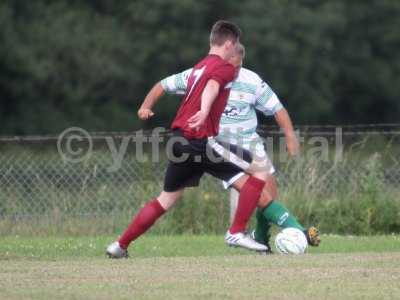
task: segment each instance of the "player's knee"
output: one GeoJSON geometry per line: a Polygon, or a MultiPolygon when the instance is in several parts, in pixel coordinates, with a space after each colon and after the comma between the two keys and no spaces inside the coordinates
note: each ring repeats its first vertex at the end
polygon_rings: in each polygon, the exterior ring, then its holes
{"type": "Polygon", "coordinates": [[[270,202],[274,200],[273,194],[268,191],[269,190],[264,189],[263,190],[259,199],[258,203],[258,207],[263,208],[269,205],[270,202]]]}
{"type": "Polygon", "coordinates": [[[249,166],[246,171],[246,173],[253,175],[262,176],[265,178],[259,178],[265,180],[271,172],[272,169],[273,171],[273,167],[271,163],[268,159],[261,159],[263,160],[258,159],[254,159],[249,166]]]}
{"type": "Polygon", "coordinates": [[[256,172],[252,173],[252,176],[258,179],[265,181],[267,180],[269,174],[267,172],[263,171],[259,172],[256,172]]]}
{"type": "Polygon", "coordinates": [[[274,177],[270,175],[267,179],[263,189],[259,200],[258,205],[261,209],[269,205],[269,203],[278,197],[276,182],[274,177]]]}
{"type": "Polygon", "coordinates": [[[162,207],[167,211],[168,210],[171,208],[177,203],[181,196],[181,193],[172,193],[162,192],[157,198],[157,199],[162,207]]]}

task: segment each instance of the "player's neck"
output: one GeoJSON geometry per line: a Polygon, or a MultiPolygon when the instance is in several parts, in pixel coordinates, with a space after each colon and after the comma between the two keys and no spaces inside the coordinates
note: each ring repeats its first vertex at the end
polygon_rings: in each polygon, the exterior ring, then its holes
{"type": "Polygon", "coordinates": [[[215,46],[210,48],[209,55],[215,55],[219,56],[223,59],[226,59],[226,54],[223,48],[221,47],[215,47],[215,46]]]}

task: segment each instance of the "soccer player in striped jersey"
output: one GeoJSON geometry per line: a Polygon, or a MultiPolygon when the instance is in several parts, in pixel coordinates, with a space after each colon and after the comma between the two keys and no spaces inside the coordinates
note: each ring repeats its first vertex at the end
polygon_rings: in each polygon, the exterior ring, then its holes
{"type": "MultiPolygon", "coordinates": [[[[288,152],[292,156],[296,156],[300,148],[288,113],[281,103],[278,97],[266,82],[262,80],[260,76],[254,72],[241,66],[244,55],[244,47],[240,45],[239,50],[231,60],[233,64],[239,66],[237,70],[237,76],[232,84],[227,104],[220,121],[219,134],[216,139],[221,142],[237,145],[250,151],[255,159],[259,162],[258,167],[265,170],[269,174],[258,204],[258,208],[256,213],[257,225],[253,235],[255,240],[269,247],[269,230],[272,223],[282,228],[295,227],[304,232],[310,245],[318,246],[320,242],[318,230],[314,227],[304,228],[281,202],[277,201],[277,184],[274,174],[275,170],[264,148],[263,141],[256,131],[258,124],[256,110],[267,116],[273,116],[285,135],[288,152]]],[[[186,93],[188,79],[193,69],[188,69],[180,73],[168,77],[160,81],[151,89],[138,113],[139,117],[144,120],[148,119],[154,114],[151,109],[164,93],[182,95],[186,93]]],[[[223,182],[224,188],[230,188],[231,220],[233,219],[238,198],[238,192],[230,186],[243,174],[239,174],[228,182],[223,182]]]]}

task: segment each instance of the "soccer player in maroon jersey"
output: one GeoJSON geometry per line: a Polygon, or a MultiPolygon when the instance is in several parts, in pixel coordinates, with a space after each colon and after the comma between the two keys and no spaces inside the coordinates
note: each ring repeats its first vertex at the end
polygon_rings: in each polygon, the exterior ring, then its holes
{"type": "Polygon", "coordinates": [[[107,251],[108,257],[117,258],[127,257],[127,249],[129,244],[145,232],[182,196],[185,187],[198,186],[200,179],[205,172],[224,181],[236,182],[232,185],[240,192],[238,207],[233,222],[225,237],[228,244],[257,251],[266,251],[267,247],[251,239],[245,232],[247,223],[255,209],[265,182],[265,172],[253,172],[252,176],[244,175],[242,171],[253,168],[251,154],[243,149],[238,150],[236,146],[219,144],[214,138],[218,133],[221,115],[226,105],[230,89],[230,85],[236,74],[236,67],[226,62],[235,52],[239,44],[240,30],[235,24],[225,21],[218,21],[212,28],[210,36],[210,50],[208,55],[195,66],[189,78],[187,91],[172,125],[173,132],[177,142],[173,144],[172,151],[164,182],[164,189],[158,197],[148,202],[138,213],[134,218],[119,240],[108,246],[107,251]]]}

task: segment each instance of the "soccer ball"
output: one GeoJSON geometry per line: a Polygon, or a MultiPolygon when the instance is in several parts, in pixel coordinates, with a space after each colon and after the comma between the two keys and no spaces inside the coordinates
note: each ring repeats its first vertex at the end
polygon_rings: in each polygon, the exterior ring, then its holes
{"type": "Polygon", "coordinates": [[[305,253],[308,243],[305,234],[301,230],[294,228],[286,228],[281,231],[275,238],[275,245],[278,252],[282,254],[296,254],[296,255],[305,253]]]}

